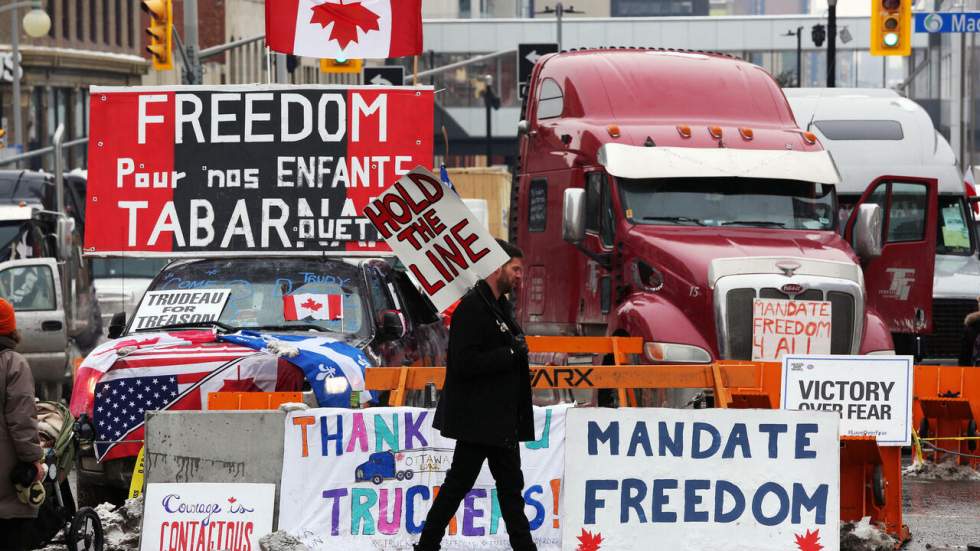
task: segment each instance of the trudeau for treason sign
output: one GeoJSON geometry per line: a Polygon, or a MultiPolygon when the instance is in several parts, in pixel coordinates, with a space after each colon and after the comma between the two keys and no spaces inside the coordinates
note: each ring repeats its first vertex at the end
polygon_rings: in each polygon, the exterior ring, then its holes
{"type": "Polygon", "coordinates": [[[86,254],[178,257],[228,253],[315,255],[328,251],[367,251],[388,250],[362,212],[365,205],[413,167],[432,162],[433,89],[429,88],[305,86],[176,86],[123,88],[91,87],[88,196],[85,247],[86,254]]]}

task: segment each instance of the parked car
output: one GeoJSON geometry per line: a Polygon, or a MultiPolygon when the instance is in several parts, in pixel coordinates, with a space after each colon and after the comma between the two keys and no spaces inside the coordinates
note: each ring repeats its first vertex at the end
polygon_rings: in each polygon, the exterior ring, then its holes
{"type": "MultiPolygon", "coordinates": [[[[230,289],[230,295],[218,319],[212,322],[167,327],[166,331],[213,326],[220,333],[248,329],[264,332],[309,335],[311,331],[318,335],[333,337],[360,349],[372,364],[377,366],[444,365],[448,333],[430,301],[421,294],[395,260],[386,258],[308,257],[222,257],[173,261],[154,277],[147,291],[183,289],[230,289]],[[341,294],[343,313],[339,319],[286,321],[284,297],[293,294],[341,294]]],[[[78,487],[81,503],[96,503],[106,499],[118,499],[128,486],[135,460],[135,453],[100,463],[95,454],[96,427],[88,426],[90,438],[82,441],[79,453],[78,487]]],[[[125,322],[126,314],[121,311],[114,314],[109,337],[132,337],[161,330],[157,327],[135,327],[133,321],[125,322]]],[[[95,385],[79,381],[72,398],[72,411],[82,413],[79,406],[84,403],[88,419],[93,415],[95,385]]],[[[385,403],[386,396],[379,396],[380,403],[385,403]]],[[[78,422],[84,429],[85,419],[78,422]]]]}

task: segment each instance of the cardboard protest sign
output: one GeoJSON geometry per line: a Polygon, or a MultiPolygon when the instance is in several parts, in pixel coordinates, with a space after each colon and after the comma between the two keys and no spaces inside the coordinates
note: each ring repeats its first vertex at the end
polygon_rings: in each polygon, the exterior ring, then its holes
{"type": "Polygon", "coordinates": [[[809,411],[833,411],[841,416],[840,431],[841,436],[875,436],[879,446],[906,446],[911,445],[913,369],[913,356],[845,355],[829,356],[787,356],[783,357],[781,404],[782,409],[809,411]]]}
{"type": "Polygon", "coordinates": [[[259,549],[259,539],[272,531],[275,491],[275,484],[227,483],[150,483],[146,490],[140,551],[191,551],[217,549],[232,551],[255,551],[259,549]]]}
{"type": "Polygon", "coordinates": [[[839,550],[839,449],[836,416],[825,412],[793,412],[773,410],[687,410],[652,408],[574,408],[567,413],[562,548],[567,551],[591,544],[590,549],[746,550],[795,550],[798,538],[820,545],[811,549],[839,550]]]}
{"type": "Polygon", "coordinates": [[[91,87],[90,108],[89,172],[85,253],[95,255],[182,257],[225,254],[262,254],[321,255],[325,251],[388,251],[361,212],[367,202],[416,165],[432,161],[433,90],[429,87],[244,85],[240,86],[91,87]]]}
{"type": "Polygon", "coordinates": [[[364,210],[366,216],[440,311],[449,307],[480,279],[484,278],[509,260],[509,256],[502,250],[488,230],[481,224],[458,196],[443,185],[435,174],[419,166],[397,181],[393,186],[373,200],[364,210]]]}
{"type": "Polygon", "coordinates": [[[752,361],[778,361],[784,354],[831,354],[831,303],[827,301],[811,301],[755,298],[753,302],[753,338],[752,361]]]}
{"type": "Polygon", "coordinates": [[[133,318],[133,329],[145,329],[177,324],[213,321],[219,318],[230,295],[230,289],[199,289],[197,290],[171,290],[146,292],[133,318]]]}
{"type": "MultiPolygon", "coordinates": [[[[455,441],[442,438],[431,426],[434,410],[400,407],[363,410],[321,409],[291,412],[286,416],[283,465],[278,528],[293,534],[314,551],[341,549],[410,549],[421,533],[422,524],[451,463],[455,441]]],[[[564,461],[565,420],[567,405],[534,409],[537,441],[520,444],[527,516],[538,550],[560,549],[560,526],[564,518],[560,505],[561,483],[564,461]]],[[[493,480],[485,464],[475,486],[466,496],[442,543],[443,550],[478,549],[494,550],[510,548],[493,480]]]]}

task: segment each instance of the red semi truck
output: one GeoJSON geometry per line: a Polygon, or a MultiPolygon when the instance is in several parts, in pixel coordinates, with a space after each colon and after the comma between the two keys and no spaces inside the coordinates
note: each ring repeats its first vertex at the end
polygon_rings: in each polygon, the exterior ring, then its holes
{"type": "MultiPolygon", "coordinates": [[[[525,254],[525,281],[518,305],[522,323],[530,334],[608,335],[640,336],[645,340],[644,361],[656,363],[707,363],[715,360],[759,358],[758,301],[778,308],[782,301],[810,301],[828,305],[830,354],[883,354],[895,351],[891,333],[920,333],[930,331],[938,184],[932,179],[890,175],[871,182],[848,220],[838,220],[835,187],[840,178],[832,159],[812,134],[799,129],[780,87],[764,69],[729,56],[696,52],[612,48],[563,52],[542,57],[533,70],[519,126],[520,168],[515,181],[512,232],[525,254]]],[[[814,352],[797,348],[778,352],[814,352]]]]}

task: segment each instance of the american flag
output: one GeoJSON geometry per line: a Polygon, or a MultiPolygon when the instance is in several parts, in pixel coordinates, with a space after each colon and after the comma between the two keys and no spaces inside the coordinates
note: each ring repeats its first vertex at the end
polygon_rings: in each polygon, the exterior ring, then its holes
{"type": "Polygon", "coordinates": [[[97,430],[96,453],[100,461],[136,455],[144,441],[144,413],[162,410],[202,410],[207,392],[222,390],[251,390],[268,391],[275,390],[278,360],[274,355],[258,352],[246,347],[225,343],[208,345],[138,350],[118,360],[95,386],[93,418],[97,430]]]}

